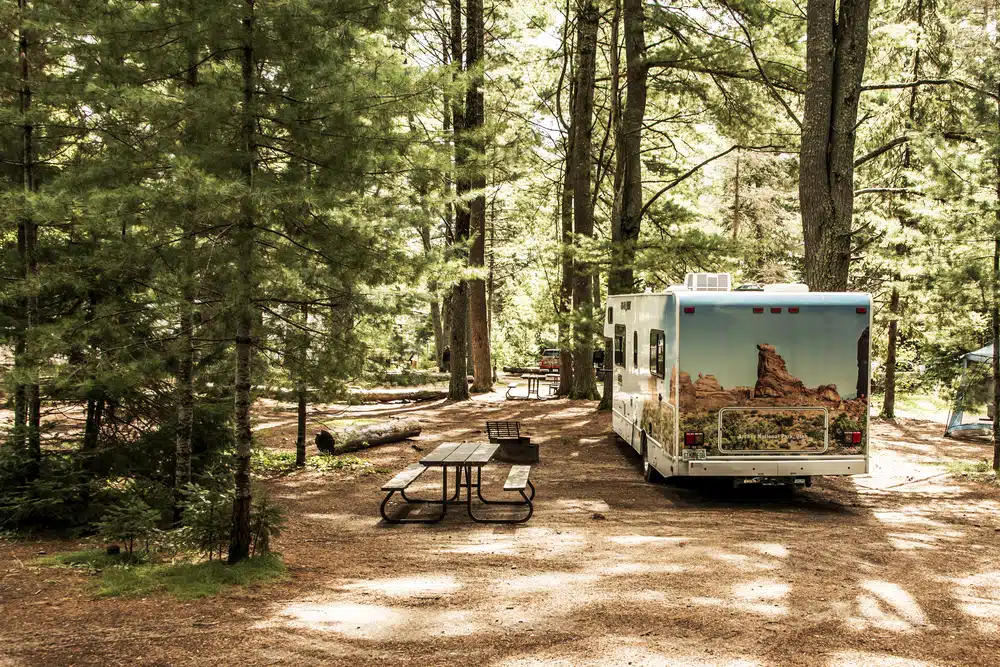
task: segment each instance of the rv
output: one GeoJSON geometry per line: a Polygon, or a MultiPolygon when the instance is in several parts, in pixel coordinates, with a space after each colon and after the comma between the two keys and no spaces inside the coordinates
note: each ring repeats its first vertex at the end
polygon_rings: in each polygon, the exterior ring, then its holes
{"type": "Polygon", "coordinates": [[[871,296],[859,293],[810,293],[804,285],[753,286],[731,290],[729,274],[689,274],[684,285],[673,286],[664,293],[609,296],[603,333],[613,341],[613,430],[642,456],[646,481],[681,476],[730,477],[736,482],[762,482],[809,485],[813,475],[860,475],[869,471],[868,400],[870,393],[870,360],[871,296]]]}

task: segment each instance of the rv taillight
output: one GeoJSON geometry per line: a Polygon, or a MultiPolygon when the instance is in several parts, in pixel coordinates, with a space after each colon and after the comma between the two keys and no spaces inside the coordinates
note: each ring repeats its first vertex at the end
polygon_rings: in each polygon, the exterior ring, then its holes
{"type": "Polygon", "coordinates": [[[856,313],[860,314],[864,314],[868,311],[866,307],[857,307],[856,309],[856,313]]]}
{"type": "Polygon", "coordinates": [[[696,446],[704,444],[704,434],[700,432],[685,432],[684,436],[684,440],[685,446],[696,446]]]}
{"type": "Polygon", "coordinates": [[[684,313],[687,314],[694,314],[695,310],[695,307],[691,306],[687,306],[689,307],[684,307],[684,313]]]}
{"type": "Polygon", "coordinates": [[[770,311],[772,314],[776,314],[781,313],[782,309],[779,307],[772,307],[771,306],[770,311]]]}
{"type": "Polygon", "coordinates": [[[862,440],[862,432],[855,431],[853,432],[844,432],[844,442],[850,444],[861,444],[862,440]]]}
{"type": "Polygon", "coordinates": [[[765,311],[763,307],[754,307],[752,311],[756,314],[761,314],[765,311]]]}
{"type": "Polygon", "coordinates": [[[798,313],[799,311],[799,307],[789,307],[788,310],[789,313],[798,313]]]}

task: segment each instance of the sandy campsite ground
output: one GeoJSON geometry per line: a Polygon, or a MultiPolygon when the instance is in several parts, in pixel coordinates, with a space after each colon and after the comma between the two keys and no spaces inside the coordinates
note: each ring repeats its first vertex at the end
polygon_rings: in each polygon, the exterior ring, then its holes
{"type": "MultiPolygon", "coordinates": [[[[142,599],[94,599],[85,573],[32,565],[38,553],[81,548],[78,542],[0,540],[0,665],[423,665],[470,664],[486,667],[545,665],[882,665],[890,667],[961,664],[1000,665],[1000,489],[953,478],[938,462],[985,458],[989,445],[943,439],[937,423],[909,420],[874,425],[874,473],[868,477],[820,479],[812,488],[793,491],[751,487],[735,491],[694,484],[653,486],[643,483],[639,458],[610,435],[609,415],[595,413],[595,404],[561,400],[506,402],[496,393],[465,404],[358,406],[341,415],[402,414],[423,420],[424,432],[417,440],[364,452],[379,467],[401,469],[444,440],[481,440],[485,419],[520,419],[525,432],[542,444],[542,461],[531,473],[538,490],[535,516],[518,527],[474,525],[457,507],[438,525],[387,526],[378,519],[379,486],[390,474],[297,472],[266,483],[285,507],[290,521],[278,544],[292,575],[288,580],[185,603],[163,595],[142,599]]],[[[258,438],[265,447],[294,447],[294,414],[272,405],[260,405],[258,438]]],[[[495,465],[484,483],[497,488],[507,468],[495,465]]],[[[330,419],[340,408],[316,414],[330,419]]]]}

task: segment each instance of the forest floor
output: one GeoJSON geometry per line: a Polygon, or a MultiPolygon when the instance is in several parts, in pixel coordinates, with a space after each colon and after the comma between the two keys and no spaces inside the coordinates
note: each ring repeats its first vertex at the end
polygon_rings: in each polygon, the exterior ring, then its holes
{"type": "MultiPolygon", "coordinates": [[[[497,527],[474,524],[456,507],[440,524],[389,526],[379,520],[380,485],[390,474],[302,471],[265,482],[290,518],[278,545],[291,575],[283,582],[227,590],[216,597],[181,602],[165,595],[136,599],[95,599],[86,572],[37,566],[38,554],[82,548],[76,541],[0,539],[0,667],[27,665],[412,665],[473,664],[485,667],[544,665],[868,665],[892,667],[1000,663],[1000,487],[954,478],[941,463],[987,458],[990,444],[943,439],[941,423],[908,419],[873,424],[874,468],[870,476],[822,479],[799,491],[756,487],[729,490],[706,484],[648,485],[642,479],[640,458],[610,434],[609,415],[595,412],[595,402],[505,401],[494,393],[467,403],[340,407],[323,406],[316,419],[405,414],[423,421],[424,433],[415,440],[361,452],[379,468],[400,470],[443,441],[481,439],[485,419],[517,419],[542,449],[531,476],[538,490],[535,515],[526,525],[497,527]]],[[[257,439],[266,447],[293,449],[295,421],[289,406],[259,404],[257,439]]],[[[504,467],[494,465],[483,484],[487,488],[501,484],[504,467]]]]}

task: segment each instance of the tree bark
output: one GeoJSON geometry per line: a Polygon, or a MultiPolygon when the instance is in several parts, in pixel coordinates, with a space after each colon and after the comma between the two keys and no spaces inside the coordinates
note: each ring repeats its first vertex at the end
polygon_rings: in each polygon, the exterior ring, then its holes
{"type": "Polygon", "coordinates": [[[27,442],[28,464],[25,473],[28,481],[38,477],[41,459],[40,432],[40,390],[37,380],[37,362],[30,348],[30,331],[38,325],[37,274],[37,225],[31,213],[31,196],[37,189],[36,175],[34,167],[34,126],[31,117],[32,96],[30,55],[31,37],[26,15],[29,9],[28,0],[18,0],[19,24],[18,28],[19,92],[21,127],[21,160],[22,212],[18,222],[18,247],[23,281],[22,286],[26,293],[23,299],[24,332],[15,343],[15,350],[20,349],[21,354],[15,357],[15,364],[18,368],[18,384],[22,383],[26,376],[30,380],[15,389],[15,440],[27,442]]]}
{"type": "MultiPolygon", "coordinates": [[[[894,418],[898,326],[898,322],[902,307],[898,283],[902,279],[897,266],[893,277],[896,282],[893,286],[890,302],[890,319],[888,327],[887,356],[883,407],[881,417],[887,419],[894,418]]],[[[924,0],[917,0],[917,25],[920,32],[914,53],[913,66],[911,73],[912,80],[919,80],[921,65],[921,52],[920,43],[924,21],[924,0]]],[[[916,115],[917,86],[910,89],[906,127],[907,131],[912,130],[915,123],[916,115]]],[[[902,164],[903,170],[903,188],[910,186],[907,172],[911,166],[911,152],[909,142],[904,148],[902,164]]],[[[897,214],[901,228],[915,226],[914,221],[910,220],[905,211],[899,210],[897,214]]],[[[901,261],[909,251],[908,244],[900,242],[896,247],[897,260],[901,261]]]]}
{"type": "MultiPolygon", "coordinates": [[[[482,134],[485,120],[482,84],[484,80],[482,70],[484,50],[483,0],[468,0],[466,8],[467,27],[466,34],[466,69],[469,74],[466,107],[466,126],[471,152],[476,155],[475,168],[471,176],[471,189],[477,192],[471,203],[470,218],[472,240],[469,265],[473,268],[483,270],[485,266],[486,211],[485,193],[486,181],[483,161],[485,142],[482,134]]],[[[470,309],[469,318],[474,381],[472,392],[487,392],[492,390],[492,364],[489,333],[485,281],[478,277],[469,281],[470,299],[470,309]]]]}
{"type": "Polygon", "coordinates": [[[246,14],[242,21],[242,74],[243,92],[240,135],[241,171],[245,191],[243,195],[236,234],[236,251],[238,266],[238,279],[236,287],[235,433],[236,443],[235,491],[228,559],[230,564],[249,558],[251,536],[250,513],[252,500],[250,474],[251,443],[251,420],[250,415],[252,382],[251,367],[254,316],[253,293],[254,282],[253,261],[255,216],[254,191],[254,166],[256,149],[254,96],[255,92],[254,15],[254,0],[245,0],[246,14]]]}
{"type": "MultiPolygon", "coordinates": [[[[463,265],[467,264],[468,254],[466,247],[470,231],[470,210],[463,197],[471,188],[465,171],[468,150],[465,134],[465,113],[459,96],[452,100],[452,119],[454,142],[454,160],[456,179],[456,197],[453,239],[453,254],[463,265]]],[[[468,281],[463,278],[452,288],[449,303],[450,325],[450,371],[449,398],[456,400],[469,400],[469,389],[466,379],[468,367],[467,363],[468,309],[468,281]]],[[[461,71],[463,59],[462,38],[461,0],[451,0],[451,61],[457,71],[461,71]]]]}
{"type": "MultiPolygon", "coordinates": [[[[191,480],[192,440],[195,396],[194,387],[194,365],[195,355],[194,336],[196,324],[195,297],[196,283],[194,256],[196,252],[195,230],[192,223],[194,210],[190,210],[186,220],[181,221],[182,239],[182,262],[181,295],[179,321],[179,339],[180,351],[177,378],[177,424],[175,445],[174,500],[174,524],[180,523],[182,511],[183,489],[191,480]]],[[[188,2],[188,19],[192,23],[187,35],[187,70],[185,78],[185,86],[189,95],[193,95],[198,83],[198,63],[197,30],[194,20],[196,6],[194,2],[188,2]]],[[[190,147],[195,141],[193,128],[189,122],[182,139],[190,147]]]]}
{"type": "Polygon", "coordinates": [[[571,393],[573,381],[572,331],[571,314],[573,278],[573,256],[572,252],[573,234],[573,190],[572,186],[573,168],[573,141],[571,124],[567,145],[560,206],[561,267],[562,271],[558,305],[558,333],[560,349],[560,379],[558,395],[567,396],[571,393]]]}
{"type": "Polygon", "coordinates": [[[297,399],[297,427],[296,450],[296,458],[295,465],[302,468],[306,462],[306,431],[307,399],[307,392],[305,384],[300,381],[297,385],[296,389],[297,399]]]}
{"type": "Polygon", "coordinates": [[[615,251],[612,274],[609,278],[609,293],[620,294],[635,292],[634,268],[636,247],[640,233],[642,204],[641,138],[647,95],[647,72],[643,0],[624,0],[623,9],[626,62],[626,105],[621,119],[619,141],[623,169],[621,186],[622,190],[618,219],[612,227],[612,238],[615,251]]]}
{"type": "Polygon", "coordinates": [[[897,358],[897,338],[898,316],[900,304],[899,289],[893,286],[890,302],[890,318],[888,326],[888,338],[886,360],[884,399],[881,417],[885,419],[894,419],[896,362],[897,358]]]}
{"type": "MultiPolygon", "coordinates": [[[[996,157],[994,164],[995,170],[997,207],[995,212],[994,247],[992,272],[991,319],[993,352],[992,359],[993,393],[993,431],[994,445],[993,468],[1000,475],[1000,408],[1000,361],[1000,157],[996,157]]],[[[1000,94],[997,98],[997,126],[1000,131],[1000,94]]]]}
{"type": "MultiPolygon", "coordinates": [[[[580,241],[593,237],[594,216],[591,186],[592,121],[594,101],[596,54],[599,12],[593,0],[584,0],[577,17],[577,87],[573,108],[574,145],[573,182],[574,238],[579,249],[580,241]]],[[[593,302],[593,265],[585,255],[578,255],[574,260],[573,281],[574,332],[573,366],[574,370],[573,386],[570,398],[592,400],[598,398],[593,362],[594,323],[593,302]]]]}
{"type": "Polygon", "coordinates": [[[837,0],[811,0],[807,5],[807,80],[804,114],[801,132],[799,195],[805,245],[805,279],[812,291],[845,291],[848,285],[854,196],[854,154],[858,107],[867,49],[869,14],[869,0],[841,0],[837,15],[837,0]]]}

